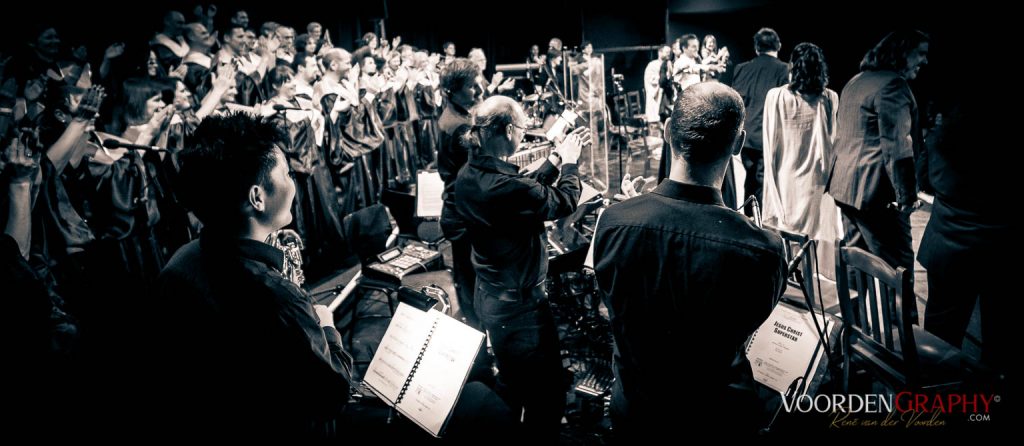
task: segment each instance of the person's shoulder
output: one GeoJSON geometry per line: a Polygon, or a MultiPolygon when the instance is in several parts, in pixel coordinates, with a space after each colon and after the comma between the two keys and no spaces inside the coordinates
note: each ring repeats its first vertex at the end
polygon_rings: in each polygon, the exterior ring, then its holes
{"type": "Polygon", "coordinates": [[[909,87],[909,83],[901,76],[895,72],[887,70],[865,70],[853,77],[848,84],[872,85],[909,87]]]}
{"type": "Polygon", "coordinates": [[[655,221],[659,212],[667,209],[663,203],[658,203],[660,196],[654,193],[645,193],[645,194],[626,200],[608,207],[603,213],[601,217],[602,225],[609,227],[615,225],[623,225],[640,224],[648,222],[655,221]]]}
{"type": "Polygon", "coordinates": [[[860,73],[852,79],[844,88],[844,98],[849,93],[858,94],[870,100],[876,99],[880,97],[901,96],[913,96],[908,82],[901,76],[895,72],[884,70],[866,71],[860,73]]]}
{"type": "Polygon", "coordinates": [[[755,228],[759,231],[764,248],[777,253],[781,256],[785,256],[784,249],[785,242],[779,233],[774,230],[762,228],[755,228]]]}
{"type": "Polygon", "coordinates": [[[788,84],[786,84],[781,86],[773,87],[767,91],[766,96],[766,103],[771,101],[773,97],[785,96],[789,91],[788,84]]]}
{"type": "Polygon", "coordinates": [[[824,91],[824,96],[830,101],[834,103],[837,103],[839,99],[838,93],[832,89],[826,88],[824,91]]]}
{"type": "Polygon", "coordinates": [[[445,107],[442,111],[440,116],[438,119],[438,129],[445,133],[451,135],[460,133],[462,127],[469,128],[469,119],[451,110],[451,107],[445,107]]]}
{"type": "Polygon", "coordinates": [[[776,231],[759,227],[749,218],[738,212],[721,207],[722,211],[717,217],[720,222],[727,224],[719,231],[721,235],[747,247],[779,255],[784,255],[782,238],[776,231]]]}
{"type": "Polygon", "coordinates": [[[780,259],[785,258],[784,242],[780,234],[776,231],[762,228],[758,228],[751,223],[751,231],[747,242],[769,254],[780,259]]]}
{"type": "Polygon", "coordinates": [[[198,238],[184,245],[178,249],[167,263],[160,276],[168,275],[173,276],[181,274],[184,270],[196,268],[199,263],[200,248],[198,238]]]}
{"type": "Polygon", "coordinates": [[[310,302],[307,294],[302,288],[275,271],[262,277],[262,282],[272,293],[272,294],[279,302],[292,305],[304,305],[310,302]]]}
{"type": "Polygon", "coordinates": [[[887,71],[880,75],[880,81],[884,83],[884,88],[894,90],[903,90],[910,91],[910,86],[908,81],[903,77],[896,73],[887,71]]]}
{"type": "Polygon", "coordinates": [[[254,292],[276,301],[279,305],[308,303],[307,293],[300,287],[288,279],[279,271],[262,262],[251,259],[241,259],[239,277],[246,281],[251,281],[249,288],[254,292]]]}

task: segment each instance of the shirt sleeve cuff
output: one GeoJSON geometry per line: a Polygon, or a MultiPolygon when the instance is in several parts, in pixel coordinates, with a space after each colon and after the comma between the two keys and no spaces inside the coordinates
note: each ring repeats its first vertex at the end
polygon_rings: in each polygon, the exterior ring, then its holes
{"type": "Polygon", "coordinates": [[[323,327],[323,329],[327,342],[330,347],[331,351],[338,351],[342,350],[342,339],[340,333],[333,327],[323,327]]]}

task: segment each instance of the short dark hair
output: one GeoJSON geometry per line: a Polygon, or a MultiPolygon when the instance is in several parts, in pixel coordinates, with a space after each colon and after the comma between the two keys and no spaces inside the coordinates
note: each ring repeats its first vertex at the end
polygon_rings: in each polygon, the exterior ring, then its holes
{"type": "Polygon", "coordinates": [[[682,158],[691,164],[710,164],[729,156],[738,133],[741,131],[745,113],[742,99],[736,91],[729,87],[718,83],[700,83],[691,86],[684,90],[675,104],[669,123],[669,140],[673,155],[682,158]]]}
{"type": "Polygon", "coordinates": [[[440,85],[444,92],[448,95],[465,87],[467,84],[475,82],[480,70],[477,65],[467,58],[456,58],[443,68],[440,78],[440,85]]]}
{"type": "Polygon", "coordinates": [[[295,73],[293,69],[286,65],[278,65],[268,71],[266,80],[272,91],[279,89],[283,85],[294,77],[295,73]]]}
{"type": "Polygon", "coordinates": [[[695,34],[689,33],[691,34],[686,34],[680,37],[680,49],[682,49],[684,45],[687,45],[690,40],[695,40],[698,42],[698,46],[700,45],[700,41],[697,35],[695,34]]]}
{"type": "Polygon", "coordinates": [[[237,112],[225,115],[211,116],[204,119],[189,138],[185,149],[179,154],[182,191],[185,204],[207,226],[232,228],[244,221],[243,205],[247,202],[248,191],[254,185],[259,185],[273,192],[270,173],[277,163],[278,144],[284,140],[279,129],[270,122],[264,122],[254,115],[237,112]]]}
{"type": "Polygon", "coordinates": [[[295,41],[298,46],[305,47],[312,36],[311,34],[307,33],[301,33],[303,34],[299,34],[295,37],[295,41]]]}
{"type": "Polygon", "coordinates": [[[875,71],[883,70],[900,71],[906,68],[907,56],[921,44],[929,41],[929,35],[917,30],[901,30],[890,33],[886,36],[873,48],[866,53],[860,64],[860,71],[870,70],[875,71]]]}
{"type": "Polygon", "coordinates": [[[150,97],[169,91],[166,95],[171,96],[176,88],[176,80],[166,79],[139,78],[127,78],[123,83],[122,88],[123,100],[120,111],[124,126],[145,124],[152,117],[147,114],[147,102],[150,97]]]}
{"type": "Polygon", "coordinates": [[[364,45],[369,45],[369,43],[373,40],[377,38],[376,34],[372,32],[369,32],[364,34],[361,40],[361,44],[364,45]]]}
{"type": "Polygon", "coordinates": [[[240,25],[235,24],[231,23],[225,28],[224,33],[221,37],[221,40],[225,42],[228,37],[230,37],[235,29],[240,29],[244,32],[247,31],[247,28],[240,25]]]}
{"type": "Polygon", "coordinates": [[[817,95],[823,92],[829,81],[828,68],[822,50],[817,46],[811,43],[803,42],[794,47],[791,57],[791,81],[788,87],[794,92],[817,95]]]}
{"type": "Polygon", "coordinates": [[[271,21],[267,21],[262,24],[260,28],[260,36],[269,36],[276,33],[276,31],[281,25],[276,22],[271,21]]]}
{"type": "Polygon", "coordinates": [[[316,60],[315,54],[311,54],[304,52],[297,52],[294,57],[291,67],[296,74],[299,67],[305,67],[306,61],[307,59],[311,59],[316,60]]]}
{"type": "Polygon", "coordinates": [[[778,51],[781,47],[781,42],[779,36],[774,29],[765,27],[760,29],[754,36],[755,51],[759,54],[771,51],[778,51]]]}

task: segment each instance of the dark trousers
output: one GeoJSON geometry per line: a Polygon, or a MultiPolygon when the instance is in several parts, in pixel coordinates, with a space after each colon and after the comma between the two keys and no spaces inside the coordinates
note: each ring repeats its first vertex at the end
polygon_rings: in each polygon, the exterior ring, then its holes
{"type": "Polygon", "coordinates": [[[460,313],[467,325],[482,331],[481,325],[474,306],[474,295],[476,280],[476,275],[471,261],[472,251],[471,243],[463,237],[462,239],[451,240],[453,281],[455,286],[460,313]]]}
{"type": "Polygon", "coordinates": [[[845,229],[845,245],[861,248],[879,257],[894,268],[901,266],[913,272],[914,268],[914,258],[911,233],[910,214],[887,208],[881,209],[859,210],[845,204],[836,202],[842,212],[845,229]]]}
{"type": "Polygon", "coordinates": [[[994,257],[984,260],[956,253],[961,255],[933,256],[928,265],[927,277],[928,283],[928,298],[925,310],[925,329],[960,349],[969,326],[976,302],[980,301],[981,332],[982,338],[982,361],[998,370],[1005,370],[1011,350],[1011,323],[1014,313],[1009,307],[1010,297],[1004,293],[1014,288],[1009,262],[998,260],[994,257]]]}
{"type": "MultiPolygon", "coordinates": [[[[758,201],[759,205],[763,202],[762,188],[763,188],[763,151],[744,147],[741,152],[741,157],[743,165],[746,171],[743,200],[746,200],[749,196],[754,195],[758,201]]],[[[747,216],[752,215],[751,207],[747,205],[744,211],[747,216]]]]}
{"type": "Polygon", "coordinates": [[[557,441],[561,418],[563,414],[566,393],[557,332],[549,304],[542,284],[527,290],[498,290],[478,280],[475,299],[477,313],[490,338],[499,371],[498,382],[498,391],[513,410],[525,409],[523,421],[528,434],[535,439],[550,442],[557,441]]]}

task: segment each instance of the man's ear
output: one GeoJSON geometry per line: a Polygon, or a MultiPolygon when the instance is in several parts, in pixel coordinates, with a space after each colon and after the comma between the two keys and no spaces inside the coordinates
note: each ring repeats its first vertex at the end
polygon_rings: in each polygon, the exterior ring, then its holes
{"type": "Polygon", "coordinates": [[[261,212],[265,210],[266,203],[265,200],[265,192],[261,186],[257,185],[254,185],[250,187],[248,195],[248,200],[251,207],[256,211],[261,212]]]}
{"type": "Polygon", "coordinates": [[[746,139],[746,134],[745,130],[741,130],[741,131],[736,139],[736,141],[732,151],[732,155],[739,155],[744,144],[746,139]]]}

